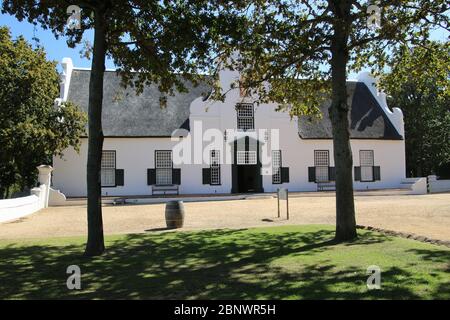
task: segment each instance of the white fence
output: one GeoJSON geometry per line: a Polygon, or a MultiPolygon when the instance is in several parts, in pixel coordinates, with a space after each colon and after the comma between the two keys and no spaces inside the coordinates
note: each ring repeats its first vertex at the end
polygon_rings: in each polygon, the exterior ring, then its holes
{"type": "Polygon", "coordinates": [[[450,192],[450,180],[439,180],[438,181],[437,176],[434,175],[428,176],[428,189],[430,193],[449,192],[450,192]]]}
{"type": "Polygon", "coordinates": [[[29,196],[12,199],[8,199],[0,200],[0,222],[8,221],[20,218],[31,214],[38,211],[43,208],[48,207],[50,191],[50,175],[53,168],[50,166],[43,165],[38,167],[39,173],[39,180],[40,186],[31,190],[31,195],[29,196]]]}

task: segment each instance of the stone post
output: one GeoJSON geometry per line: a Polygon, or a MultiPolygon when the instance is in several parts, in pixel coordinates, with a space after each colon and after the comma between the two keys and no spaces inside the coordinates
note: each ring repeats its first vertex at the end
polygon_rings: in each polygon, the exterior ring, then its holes
{"type": "Polygon", "coordinates": [[[51,177],[51,173],[54,169],[49,165],[41,165],[36,168],[39,170],[39,174],[38,179],[40,185],[44,185],[44,208],[48,208],[48,204],[50,189],[51,177]]]}
{"type": "Polygon", "coordinates": [[[434,189],[433,191],[433,184],[435,184],[437,180],[437,176],[435,175],[429,175],[428,178],[428,189],[429,193],[433,193],[434,189]]]}

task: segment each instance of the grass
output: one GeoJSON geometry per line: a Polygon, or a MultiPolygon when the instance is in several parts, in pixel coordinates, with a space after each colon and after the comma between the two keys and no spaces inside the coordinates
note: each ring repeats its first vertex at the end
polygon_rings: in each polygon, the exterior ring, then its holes
{"type": "Polygon", "coordinates": [[[82,257],[84,238],[58,238],[38,240],[0,241],[0,299],[44,299],[85,298],[216,299],[423,299],[450,299],[450,249],[406,239],[386,236],[374,232],[360,231],[359,240],[345,244],[333,244],[333,228],[315,225],[212,231],[152,233],[110,236],[106,237],[107,252],[103,256],[89,259],[82,257]],[[66,267],[73,264],[80,265],[82,290],[68,290],[66,286],[66,267]],[[381,290],[368,290],[366,286],[366,270],[369,265],[378,265],[381,269],[381,290]]]}

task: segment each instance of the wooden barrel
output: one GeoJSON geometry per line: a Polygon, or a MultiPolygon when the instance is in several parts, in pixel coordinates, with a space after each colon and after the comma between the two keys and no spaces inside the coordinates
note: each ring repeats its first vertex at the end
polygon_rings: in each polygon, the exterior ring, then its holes
{"type": "Polygon", "coordinates": [[[165,214],[165,216],[167,228],[179,228],[183,227],[184,219],[184,206],[183,201],[170,201],[166,203],[165,214]]]}

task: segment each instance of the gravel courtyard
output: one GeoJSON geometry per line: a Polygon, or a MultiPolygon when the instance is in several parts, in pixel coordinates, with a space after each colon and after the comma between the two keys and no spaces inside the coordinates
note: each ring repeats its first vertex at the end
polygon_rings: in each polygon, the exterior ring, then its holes
{"type": "MultiPolygon", "coordinates": [[[[267,198],[225,201],[191,202],[185,203],[186,216],[183,230],[192,229],[226,228],[240,228],[294,224],[335,224],[335,199],[333,195],[311,196],[290,197],[290,221],[285,221],[285,201],[281,202],[282,219],[277,218],[277,198],[267,198]]],[[[450,241],[450,194],[442,194],[424,195],[356,196],[357,224],[410,233],[442,240],[450,241]]],[[[0,239],[34,238],[85,235],[87,230],[86,223],[86,205],[79,206],[51,207],[19,220],[0,224],[0,239]]],[[[104,228],[106,234],[153,232],[165,229],[164,204],[152,204],[150,205],[127,205],[117,206],[107,205],[103,206],[104,228]]]]}

